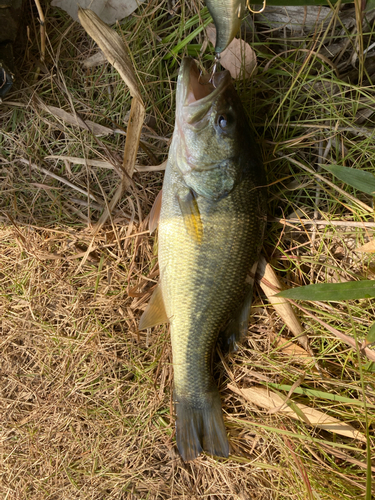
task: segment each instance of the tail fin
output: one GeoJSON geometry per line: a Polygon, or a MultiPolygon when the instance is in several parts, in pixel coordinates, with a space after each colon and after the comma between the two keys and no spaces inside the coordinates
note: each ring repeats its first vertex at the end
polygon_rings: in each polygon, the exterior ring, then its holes
{"type": "Polygon", "coordinates": [[[192,399],[185,396],[180,396],[176,390],[174,394],[176,417],[176,436],[178,449],[184,461],[193,460],[203,451],[222,457],[227,457],[229,453],[229,446],[223,419],[220,397],[218,390],[215,386],[212,391],[201,395],[192,399]]]}

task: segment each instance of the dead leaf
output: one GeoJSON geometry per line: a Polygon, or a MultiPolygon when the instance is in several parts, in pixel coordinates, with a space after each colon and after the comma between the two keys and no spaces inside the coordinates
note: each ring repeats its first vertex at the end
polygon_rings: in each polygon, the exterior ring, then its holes
{"type": "Polygon", "coordinates": [[[372,240],[367,243],[357,248],[356,251],[362,252],[373,253],[375,252],[375,240],[372,240]]]}
{"type": "Polygon", "coordinates": [[[126,137],[123,164],[123,170],[124,174],[121,179],[121,183],[117,188],[113,197],[106,207],[94,229],[91,242],[84,256],[78,269],[78,272],[85,263],[94,243],[96,234],[109,218],[110,214],[122,197],[125,191],[129,188],[134,170],[139,144],[142,127],[145,115],[145,110],[132,64],[127,52],[125,45],[121,37],[112,29],[107,26],[94,12],[80,8],[78,13],[82,26],[98,45],[114,68],[118,71],[120,75],[129,88],[132,99],[131,107],[126,137]]]}
{"type": "MultiPolygon", "coordinates": [[[[255,73],[257,65],[257,59],[255,53],[248,43],[235,37],[225,50],[220,54],[220,64],[230,72],[231,76],[235,79],[242,78],[249,78],[255,73]]],[[[215,46],[216,40],[216,27],[211,23],[206,29],[207,35],[211,43],[215,46]]]]}
{"type": "MultiPolygon", "coordinates": [[[[45,159],[55,159],[69,162],[76,165],[84,165],[108,169],[115,169],[114,165],[108,161],[82,158],[69,156],[59,155],[50,155],[45,157],[45,159]]],[[[159,165],[135,165],[135,171],[140,172],[145,172],[162,171],[166,169],[167,160],[159,165]]]]}
{"type": "Polygon", "coordinates": [[[79,21],[78,14],[78,8],[80,7],[84,9],[88,8],[95,12],[101,20],[108,24],[113,24],[117,21],[119,21],[133,13],[137,8],[139,4],[143,2],[143,0],[53,0],[51,4],[53,6],[59,7],[70,15],[75,21],[79,21]]]}
{"type": "MultiPolygon", "coordinates": [[[[330,453],[331,454],[342,460],[352,463],[361,468],[366,469],[368,467],[366,462],[362,462],[359,460],[355,459],[346,453],[342,450],[340,450],[332,446],[330,446],[325,443],[320,443],[320,446],[330,453]]],[[[371,469],[375,474],[375,467],[373,466],[372,465],[371,469]]]]}
{"type": "MultiPolygon", "coordinates": [[[[145,110],[132,64],[123,41],[117,33],[100,20],[96,14],[90,10],[79,9],[78,15],[82,25],[89,35],[94,39],[101,49],[110,63],[115,67],[127,85],[133,98],[131,105],[130,114],[128,123],[124,154],[123,167],[123,171],[131,178],[133,174],[136,157],[138,151],[141,132],[145,116],[145,110]]],[[[129,182],[125,175],[122,180],[123,186],[122,192],[129,187],[129,182]]],[[[119,191],[118,196],[122,195],[119,191]]]]}
{"type": "Polygon", "coordinates": [[[278,347],[280,352],[286,355],[290,358],[295,358],[303,364],[307,364],[314,360],[313,359],[306,350],[290,341],[290,340],[283,337],[276,337],[274,343],[274,345],[278,347]]]}
{"type": "Polygon", "coordinates": [[[130,178],[133,176],[136,158],[139,146],[140,138],[145,115],[145,109],[142,100],[140,100],[135,95],[132,100],[125,144],[124,153],[123,169],[130,178]]]}
{"type": "MultiPolygon", "coordinates": [[[[365,443],[367,438],[361,433],[348,424],[332,417],[320,411],[302,404],[293,402],[303,414],[311,426],[315,426],[323,429],[327,431],[342,435],[353,439],[357,439],[365,443]]],[[[250,402],[272,411],[274,408],[281,407],[279,413],[287,414],[289,417],[300,420],[296,412],[290,407],[284,405],[284,401],[280,396],[265,388],[261,387],[255,387],[239,389],[228,383],[228,388],[237,394],[243,397],[250,402]]]]}
{"type": "Polygon", "coordinates": [[[96,53],[82,61],[82,65],[87,69],[98,66],[100,66],[108,62],[107,59],[101,50],[96,53]]]}
{"type": "Polygon", "coordinates": [[[142,99],[139,90],[137,81],[131,61],[127,53],[123,40],[117,32],[107,26],[95,13],[90,10],[79,9],[78,17],[85,31],[93,38],[103,52],[107,59],[118,72],[128,87],[132,96],[137,98],[142,104],[142,99]]]}
{"type": "Polygon", "coordinates": [[[370,117],[370,116],[374,114],[374,109],[372,108],[363,108],[359,110],[358,110],[356,114],[355,121],[356,123],[361,125],[365,123],[370,117]]]}
{"type": "Polygon", "coordinates": [[[41,104],[42,109],[59,118],[69,125],[78,126],[83,129],[92,132],[93,135],[98,136],[106,136],[114,133],[112,129],[98,124],[90,120],[82,120],[79,116],[69,113],[63,109],[52,106],[48,106],[42,103],[41,104]]]}
{"type": "Polygon", "coordinates": [[[326,25],[330,20],[332,16],[332,10],[328,7],[311,5],[307,6],[303,5],[299,6],[271,6],[267,5],[266,9],[262,13],[258,14],[258,19],[267,26],[273,29],[282,29],[287,28],[296,33],[312,29],[318,24],[324,23],[326,25]]]}
{"type": "MultiPolygon", "coordinates": [[[[349,31],[356,23],[356,16],[354,7],[337,12],[329,7],[320,5],[281,6],[273,5],[267,5],[265,9],[262,13],[257,14],[258,21],[272,29],[277,29],[281,30],[285,28],[289,29],[295,34],[302,33],[306,33],[317,28],[318,25],[322,29],[332,22],[332,17],[335,16],[338,22],[349,31]]],[[[366,13],[366,23],[372,23],[375,13],[373,11],[366,13]]]]}
{"type": "Polygon", "coordinates": [[[287,300],[279,297],[274,297],[282,288],[281,284],[278,279],[277,276],[271,267],[266,261],[264,257],[260,255],[258,266],[257,273],[261,278],[260,285],[267,297],[269,301],[291,331],[297,338],[306,351],[310,351],[306,334],[305,334],[300,322],[290,304],[287,300]]]}

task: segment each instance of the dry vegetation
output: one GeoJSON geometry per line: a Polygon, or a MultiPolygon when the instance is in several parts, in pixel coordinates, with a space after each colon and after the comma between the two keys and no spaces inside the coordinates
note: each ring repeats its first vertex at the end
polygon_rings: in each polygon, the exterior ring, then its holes
{"type": "MultiPolygon", "coordinates": [[[[86,70],[81,63],[98,49],[80,26],[56,8],[46,8],[48,39],[46,61],[39,66],[39,32],[36,12],[26,13],[30,36],[19,62],[18,85],[1,106],[0,171],[0,497],[9,500],[200,499],[343,499],[366,498],[366,443],[306,425],[281,413],[270,413],[227,388],[230,383],[242,388],[278,383],[274,390],[285,397],[289,392],[279,386],[296,386],[292,398],[349,424],[365,435],[367,417],[369,444],[374,455],[375,366],[332,335],[323,325],[302,313],[300,317],[319,365],[318,371],[310,358],[280,347],[280,336],[297,343],[257,287],[249,336],[236,353],[215,362],[215,375],[220,387],[232,454],[226,461],[205,455],[185,465],[176,452],[171,404],[172,367],[168,328],[162,327],[139,333],[136,324],[157,279],[157,238],[147,235],[147,215],[162,184],[162,171],[135,172],[131,188],[116,207],[107,225],[95,234],[94,226],[120,181],[116,170],[122,162],[126,114],[130,107],[129,92],[114,69],[108,63],[86,70]],[[115,130],[98,136],[71,125],[57,112],[45,107],[50,105],[115,130]],[[107,168],[78,164],[61,156],[108,161],[107,168]],[[300,388],[316,391],[304,395],[300,388]]],[[[344,190],[340,192],[314,176],[318,163],[337,163],[373,171],[375,156],[373,115],[375,66],[373,48],[362,58],[356,57],[358,40],[353,6],[347,6],[339,17],[336,12],[312,27],[276,27],[261,16],[254,25],[249,17],[243,24],[243,36],[250,41],[258,56],[258,73],[252,82],[237,82],[238,89],[262,147],[269,180],[269,221],[263,252],[287,286],[366,276],[373,279],[374,267],[369,257],[354,251],[355,247],[374,237],[373,201],[324,172],[320,174],[344,190]]],[[[142,89],[148,120],[137,162],[141,166],[160,164],[166,157],[174,120],[174,89],[180,57],[188,51],[209,68],[212,60],[212,47],[199,56],[204,37],[202,32],[174,57],[162,59],[198,25],[199,3],[187,1],[168,10],[166,3],[147,2],[117,29],[126,38],[142,89]]],[[[363,339],[375,316],[372,300],[304,305],[314,317],[345,333],[363,339]]],[[[372,27],[374,15],[362,26],[364,50],[373,43],[372,27]]]]}

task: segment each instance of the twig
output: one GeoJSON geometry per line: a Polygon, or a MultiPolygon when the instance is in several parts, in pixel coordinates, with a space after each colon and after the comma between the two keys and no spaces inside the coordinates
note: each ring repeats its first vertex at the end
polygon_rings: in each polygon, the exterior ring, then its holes
{"type": "MultiPolygon", "coordinates": [[[[50,155],[45,157],[45,159],[49,159],[66,160],[74,164],[79,165],[85,165],[108,169],[115,169],[113,163],[103,160],[99,160],[82,158],[69,156],[50,155]]],[[[145,172],[162,171],[166,169],[167,160],[159,165],[135,165],[134,168],[136,172],[145,172]]],[[[120,172],[122,171],[116,168],[116,172],[120,172]]]]}
{"type": "Polygon", "coordinates": [[[93,200],[97,202],[98,201],[96,197],[83,189],[71,183],[71,182],[64,178],[55,174],[44,168],[32,163],[25,159],[21,158],[19,160],[20,162],[29,166],[35,170],[39,171],[65,184],[93,200]]]}
{"type": "MultiPolygon", "coordinates": [[[[302,311],[307,315],[311,317],[328,330],[334,335],[348,345],[356,349],[356,344],[355,339],[339,331],[320,319],[303,307],[293,300],[291,299],[286,299],[302,311]]],[[[375,361],[375,351],[372,350],[366,347],[360,350],[363,353],[372,361],[375,361]]]]}
{"type": "Polygon", "coordinates": [[[45,59],[45,49],[46,45],[45,42],[46,38],[45,19],[43,11],[41,7],[40,2],[39,0],[34,0],[36,6],[38,11],[40,26],[41,47],[41,56],[40,58],[43,63],[45,59]]]}
{"type": "MultiPolygon", "coordinates": [[[[310,124],[292,123],[288,123],[288,127],[299,128],[304,128],[320,130],[322,129],[331,130],[333,134],[345,132],[350,132],[357,135],[363,135],[367,137],[374,138],[374,130],[369,128],[361,127],[338,127],[336,128],[331,125],[320,125],[310,124]]],[[[267,127],[284,127],[286,125],[274,122],[269,122],[271,123],[267,123],[267,127]]],[[[254,127],[264,127],[266,123],[254,123],[254,127]]]]}
{"type": "Polygon", "coordinates": [[[320,225],[327,226],[329,225],[341,227],[347,227],[370,228],[375,228],[375,222],[367,222],[345,221],[334,221],[318,220],[302,219],[293,218],[289,219],[273,217],[269,217],[266,219],[270,222],[277,222],[281,224],[292,225],[292,224],[311,225],[316,225],[316,226],[320,225]]]}

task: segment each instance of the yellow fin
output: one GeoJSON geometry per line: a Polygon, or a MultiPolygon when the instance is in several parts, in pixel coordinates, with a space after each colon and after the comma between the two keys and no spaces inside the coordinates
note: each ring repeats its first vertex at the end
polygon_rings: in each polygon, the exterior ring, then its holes
{"type": "Polygon", "coordinates": [[[162,190],[160,190],[160,191],[155,199],[154,203],[150,212],[149,219],[149,231],[151,235],[157,227],[159,222],[160,215],[162,202],[162,190]]]}
{"type": "Polygon", "coordinates": [[[139,330],[141,330],[155,326],[169,321],[166,313],[162,296],[161,287],[159,283],[154,292],[146,309],[142,315],[139,324],[139,330]]]}
{"type": "Polygon", "coordinates": [[[189,234],[196,242],[201,243],[203,235],[203,226],[201,218],[197,201],[193,192],[189,189],[190,190],[183,191],[181,190],[177,195],[179,204],[183,217],[184,222],[186,227],[189,234]]]}

